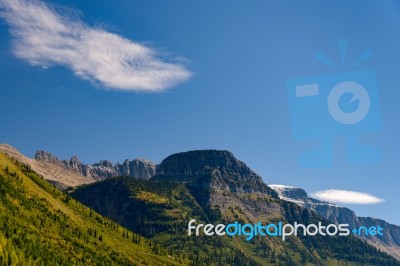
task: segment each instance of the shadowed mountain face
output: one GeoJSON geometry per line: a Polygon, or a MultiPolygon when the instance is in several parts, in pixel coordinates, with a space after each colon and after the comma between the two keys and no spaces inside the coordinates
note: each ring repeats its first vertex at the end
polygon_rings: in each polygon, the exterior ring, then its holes
{"type": "Polygon", "coordinates": [[[367,240],[369,243],[386,252],[400,259],[400,227],[396,225],[390,224],[382,220],[369,217],[359,217],[351,210],[347,208],[338,206],[334,204],[322,201],[309,197],[303,189],[289,186],[277,185],[270,185],[271,188],[275,190],[281,199],[292,202],[300,206],[316,212],[323,217],[335,223],[346,223],[350,225],[350,228],[357,228],[361,226],[371,227],[372,226],[379,226],[383,228],[384,234],[383,236],[373,236],[361,237],[367,240]]]}
{"type": "Polygon", "coordinates": [[[134,228],[143,235],[160,244],[188,255],[190,260],[199,260],[204,265],[230,265],[234,264],[247,265],[300,265],[308,263],[312,265],[344,265],[345,261],[352,265],[400,265],[397,261],[362,241],[352,236],[343,237],[301,236],[288,238],[284,243],[279,237],[256,237],[250,241],[246,241],[241,237],[195,237],[187,235],[187,224],[189,220],[196,219],[198,223],[230,223],[236,221],[243,223],[276,223],[280,221],[291,223],[296,222],[306,224],[321,222],[325,225],[329,222],[315,212],[279,198],[277,193],[266,185],[258,175],[227,151],[206,150],[180,153],[169,156],[157,167],[156,175],[149,180],[140,180],[129,178],[113,178],[79,188],[72,194],[75,198],[106,216],[130,228],[134,228]]]}

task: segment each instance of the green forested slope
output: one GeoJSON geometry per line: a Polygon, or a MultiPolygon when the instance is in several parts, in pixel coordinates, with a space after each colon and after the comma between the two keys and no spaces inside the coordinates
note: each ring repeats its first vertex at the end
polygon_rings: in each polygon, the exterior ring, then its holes
{"type": "Polygon", "coordinates": [[[178,259],[168,255],[166,250],[161,249],[158,246],[92,211],[57,189],[26,167],[12,160],[0,152],[0,265],[172,265],[179,264],[178,259]]]}

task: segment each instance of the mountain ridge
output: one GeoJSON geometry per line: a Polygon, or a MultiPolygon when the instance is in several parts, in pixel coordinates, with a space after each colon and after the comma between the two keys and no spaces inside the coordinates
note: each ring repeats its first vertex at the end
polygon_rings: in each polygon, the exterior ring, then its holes
{"type": "MultiPolygon", "coordinates": [[[[261,178],[242,162],[235,158],[231,152],[216,150],[204,150],[179,153],[168,156],[157,167],[156,175],[148,180],[140,180],[124,177],[108,179],[78,188],[71,195],[106,216],[128,227],[139,228],[141,233],[152,239],[181,252],[196,250],[206,265],[215,265],[215,259],[222,255],[215,248],[210,251],[206,246],[217,246],[218,250],[225,249],[234,253],[240,251],[244,254],[235,258],[248,265],[299,265],[308,263],[312,265],[345,265],[344,261],[367,265],[399,265],[400,262],[384,261],[389,256],[351,235],[346,237],[324,237],[320,236],[308,237],[299,236],[289,238],[285,241],[272,237],[257,237],[248,242],[239,237],[228,238],[208,237],[188,237],[186,231],[188,220],[195,219],[200,223],[225,224],[234,222],[245,223],[276,223],[280,221],[290,223],[298,222],[305,224],[316,223],[329,224],[328,220],[324,219],[315,212],[280,199],[275,191],[268,187],[261,178]]],[[[223,257],[220,265],[229,262],[229,258],[223,257]]]]}
{"type": "Polygon", "coordinates": [[[119,176],[131,176],[140,179],[148,179],[155,174],[156,164],[149,161],[145,159],[141,158],[130,160],[126,159],[122,164],[118,163],[114,164],[110,161],[106,160],[102,160],[98,163],[90,164],[84,164],[80,162],[76,155],[72,156],[70,160],[64,160],[62,161],[55,156],[50,153],[40,150],[36,152],[35,157],[35,161],[46,162],[63,166],[70,170],[75,171],[81,174],[86,177],[91,178],[95,180],[101,180],[107,178],[119,176]]]}
{"type": "Polygon", "coordinates": [[[93,183],[95,180],[91,178],[86,177],[79,173],[74,171],[70,171],[61,165],[48,162],[44,161],[39,161],[27,157],[21,153],[15,148],[10,145],[6,144],[0,144],[0,152],[4,153],[18,161],[23,164],[28,166],[37,173],[53,184],[58,188],[64,190],[69,187],[73,187],[85,184],[93,183]]]}
{"type": "Polygon", "coordinates": [[[10,156],[24,164],[29,166],[36,172],[60,189],[64,190],[70,187],[75,187],[80,185],[92,183],[104,179],[119,176],[129,176],[141,179],[148,179],[155,174],[156,164],[142,158],[130,160],[126,160],[122,163],[116,163],[114,166],[109,160],[103,160],[98,163],[90,164],[82,164],[76,156],[72,156],[70,160],[61,160],[51,153],[40,150],[37,151],[33,159],[29,158],[21,153],[15,148],[7,144],[0,144],[0,151],[10,156]]]}
{"type": "Polygon", "coordinates": [[[281,199],[292,202],[298,205],[316,212],[323,217],[334,223],[346,223],[350,225],[350,228],[356,228],[360,226],[364,226],[368,227],[373,226],[381,226],[384,230],[385,234],[382,236],[370,236],[366,237],[362,236],[362,238],[367,240],[371,244],[384,251],[394,256],[400,260],[400,226],[389,223],[381,219],[369,217],[360,217],[355,214],[355,212],[348,208],[336,205],[335,204],[309,197],[307,192],[301,188],[291,186],[279,185],[270,185],[268,186],[275,190],[281,199]]]}
{"type": "MultiPolygon", "coordinates": [[[[330,217],[321,215],[315,210],[301,206],[312,213],[303,212],[304,210],[295,208],[291,205],[280,203],[281,197],[278,192],[264,183],[261,177],[254,172],[242,162],[236,159],[231,152],[218,150],[202,150],[178,153],[168,156],[158,166],[143,159],[135,160],[141,163],[150,163],[153,170],[145,172],[145,178],[137,179],[130,177],[127,181],[132,182],[136,180],[160,182],[177,182],[184,185],[187,197],[193,197],[194,204],[202,207],[198,210],[204,214],[203,218],[210,222],[239,220],[244,222],[259,221],[263,222],[277,220],[283,217],[295,217],[304,219],[297,215],[301,213],[306,216],[318,220],[314,212],[330,221],[330,217]]],[[[62,161],[52,154],[41,151],[36,152],[35,159],[30,159],[22,155],[14,148],[8,145],[0,144],[0,152],[4,152],[18,161],[29,166],[50,182],[64,190],[69,186],[75,187],[81,185],[89,187],[93,184],[103,180],[113,182],[117,180],[114,172],[106,174],[109,169],[120,169],[124,164],[113,164],[106,160],[90,165],[83,165],[75,155],[69,160],[62,161]],[[92,174],[93,168],[101,173],[101,178],[96,180],[92,174]]],[[[139,202],[145,198],[156,199],[157,202],[163,202],[171,195],[165,195],[160,198],[156,192],[140,191],[135,196],[139,202]]],[[[294,203],[302,197],[308,196],[304,190],[300,190],[285,199],[294,203]]],[[[378,243],[377,241],[369,243],[390,254],[396,255],[393,250],[387,249],[387,242],[382,241],[378,243]]],[[[129,163],[134,161],[125,160],[125,167],[121,172],[130,174],[129,163]]],[[[311,260],[320,260],[309,253],[306,257],[311,260]]],[[[301,241],[293,240],[296,245],[305,246],[301,241]]],[[[267,245],[280,246],[277,242],[272,241],[267,245]]],[[[107,186],[101,195],[106,195],[109,191],[107,186]]],[[[371,220],[370,225],[377,221],[371,220]]],[[[110,217],[108,212],[103,214],[110,217]]],[[[118,216],[113,218],[118,221],[118,216]]],[[[147,202],[145,206],[152,202],[147,202]]]]}

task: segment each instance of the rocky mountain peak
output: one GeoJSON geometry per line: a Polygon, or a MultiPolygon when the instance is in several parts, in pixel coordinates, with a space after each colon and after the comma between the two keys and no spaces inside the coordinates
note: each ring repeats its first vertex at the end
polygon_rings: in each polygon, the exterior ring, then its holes
{"type": "Polygon", "coordinates": [[[148,179],[155,175],[156,168],[156,164],[149,161],[145,159],[134,159],[131,161],[127,159],[121,164],[118,163],[114,166],[112,162],[108,160],[102,160],[98,163],[92,164],[85,164],[81,163],[77,156],[72,156],[70,160],[64,160],[62,161],[55,156],[50,153],[43,151],[37,151],[35,156],[35,160],[40,162],[44,162],[52,164],[56,164],[61,166],[68,170],[74,171],[86,177],[91,178],[95,180],[99,180],[112,177],[121,176],[131,176],[140,179],[148,179]]]}
{"type": "Polygon", "coordinates": [[[231,152],[223,150],[198,150],[174,154],[166,158],[157,167],[156,175],[152,178],[156,180],[169,180],[190,183],[192,188],[200,193],[209,194],[207,191],[214,190],[230,192],[264,193],[277,195],[262,181],[262,178],[250,169],[247,165],[235,158],[231,152]]]}
{"type": "Polygon", "coordinates": [[[223,150],[199,150],[195,151],[192,151],[174,154],[169,156],[161,162],[157,169],[157,174],[170,175],[180,174],[187,175],[199,175],[209,173],[215,169],[221,173],[239,173],[243,175],[249,175],[254,174],[244,163],[236,159],[231,152],[223,150]]]}
{"type": "Polygon", "coordinates": [[[98,163],[93,164],[93,166],[102,166],[108,168],[113,168],[113,163],[110,161],[106,160],[102,160],[98,163]]]}
{"type": "Polygon", "coordinates": [[[68,166],[72,169],[78,172],[81,172],[82,170],[82,164],[76,156],[74,154],[74,157],[73,155],[69,161],[65,161],[67,165],[68,166]]]}
{"type": "Polygon", "coordinates": [[[156,164],[144,159],[133,159],[132,161],[126,160],[121,164],[117,163],[114,168],[123,176],[133,176],[139,179],[148,179],[155,175],[156,171],[156,164]]]}
{"type": "Polygon", "coordinates": [[[47,152],[42,150],[38,150],[35,154],[35,160],[38,161],[47,162],[53,164],[62,164],[61,160],[60,160],[55,156],[50,153],[47,152]]]}

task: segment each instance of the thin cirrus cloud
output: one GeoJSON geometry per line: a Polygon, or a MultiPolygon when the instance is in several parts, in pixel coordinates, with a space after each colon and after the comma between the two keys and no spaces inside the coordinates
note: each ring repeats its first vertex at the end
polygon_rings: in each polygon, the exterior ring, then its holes
{"type": "Polygon", "coordinates": [[[160,59],[155,50],[146,46],[102,29],[88,26],[77,16],[65,8],[60,8],[35,0],[0,0],[0,17],[4,19],[10,27],[10,31],[13,38],[13,52],[16,57],[27,61],[32,65],[46,67],[57,65],[62,65],[72,70],[74,74],[84,79],[93,81],[108,89],[127,91],[159,92],[176,85],[190,78],[191,73],[181,62],[173,62],[160,59]]]}
{"type": "Polygon", "coordinates": [[[313,197],[317,198],[317,199],[333,203],[350,204],[375,204],[380,203],[385,200],[371,195],[367,193],[353,191],[329,189],[329,190],[318,191],[313,194],[313,197]]]}

